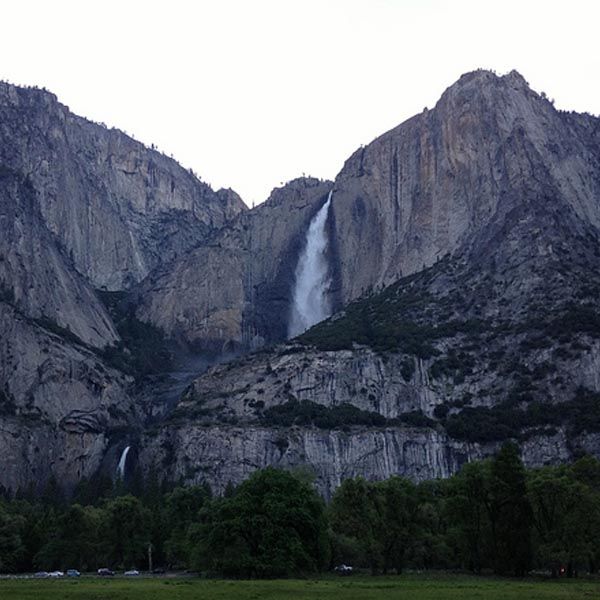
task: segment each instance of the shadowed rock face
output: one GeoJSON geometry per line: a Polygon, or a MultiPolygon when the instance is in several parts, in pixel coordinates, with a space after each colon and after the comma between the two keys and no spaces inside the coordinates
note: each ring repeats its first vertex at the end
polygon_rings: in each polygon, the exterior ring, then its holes
{"type": "Polygon", "coordinates": [[[232,190],[214,191],[174,161],[156,151],[149,149],[117,130],[109,129],[74,115],[51,94],[44,91],[19,88],[0,82],[0,163],[26,175],[37,193],[41,215],[50,231],[55,235],[78,271],[96,288],[121,291],[142,279],[161,262],[170,260],[192,247],[246,207],[232,190]]]}
{"type": "Polygon", "coordinates": [[[118,336],[110,319],[96,295],[82,276],[75,271],[71,262],[58,248],[39,211],[38,197],[29,179],[5,167],[0,167],[0,286],[3,300],[14,307],[27,318],[55,324],[85,343],[98,348],[117,341],[118,336]]]}

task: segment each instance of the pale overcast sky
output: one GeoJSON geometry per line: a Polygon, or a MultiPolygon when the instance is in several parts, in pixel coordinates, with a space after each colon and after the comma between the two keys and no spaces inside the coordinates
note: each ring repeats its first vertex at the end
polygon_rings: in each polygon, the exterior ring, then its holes
{"type": "Polygon", "coordinates": [[[562,108],[600,114],[600,2],[596,0],[508,0],[489,2],[482,0],[316,0],[112,1],[19,0],[1,3],[2,29],[0,36],[0,78],[11,82],[48,88],[76,113],[122,129],[146,144],[155,144],[215,187],[233,187],[249,205],[263,201],[274,186],[303,174],[333,179],[346,158],[358,147],[433,103],[462,73],[482,66],[503,73],[516,67],[536,90],[546,92],[562,108]]]}

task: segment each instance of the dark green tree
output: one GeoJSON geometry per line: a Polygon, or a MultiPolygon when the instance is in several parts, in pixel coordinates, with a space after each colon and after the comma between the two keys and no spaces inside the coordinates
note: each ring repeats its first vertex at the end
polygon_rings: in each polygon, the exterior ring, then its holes
{"type": "Polygon", "coordinates": [[[490,482],[491,476],[489,462],[477,462],[464,465],[459,473],[448,481],[446,490],[447,498],[445,508],[448,520],[452,524],[448,536],[448,541],[455,546],[459,561],[462,566],[478,573],[489,564],[491,551],[491,530],[489,517],[491,510],[490,482]]]}
{"type": "Polygon", "coordinates": [[[319,571],[328,563],[327,527],[323,502],[313,488],[287,472],[269,468],[256,472],[237,488],[233,496],[213,501],[203,512],[203,524],[196,532],[196,546],[194,550],[196,567],[229,576],[262,577],[286,576],[319,571]]]}
{"type": "Polygon", "coordinates": [[[381,515],[378,511],[377,493],[374,485],[361,478],[345,479],[334,494],[329,509],[331,527],[334,533],[333,540],[335,562],[350,563],[354,561],[356,566],[368,566],[374,574],[383,567],[383,541],[381,537],[381,515]]]}
{"type": "Polygon", "coordinates": [[[491,462],[490,495],[489,516],[491,524],[495,571],[500,574],[511,572],[518,576],[523,576],[531,569],[533,554],[531,538],[532,511],[527,492],[526,472],[520,458],[517,446],[512,443],[506,443],[491,462]]]}
{"type": "Polygon", "coordinates": [[[188,532],[191,525],[198,519],[200,510],[209,500],[211,496],[209,488],[204,486],[193,486],[191,487],[177,487],[165,497],[165,521],[169,533],[165,543],[166,558],[169,564],[176,567],[185,567],[189,562],[192,550],[189,539],[188,532]]]}
{"type": "Polygon", "coordinates": [[[25,520],[22,516],[11,514],[3,505],[2,501],[0,501],[0,573],[14,573],[18,571],[26,554],[26,548],[22,538],[22,532],[25,520]]]}
{"type": "Polygon", "coordinates": [[[374,485],[377,520],[376,527],[377,537],[380,542],[383,573],[387,573],[390,569],[394,569],[400,575],[405,565],[407,557],[412,551],[419,532],[419,519],[416,488],[412,482],[398,477],[393,477],[374,485]]]}
{"type": "Polygon", "coordinates": [[[145,562],[147,548],[150,541],[150,522],[151,514],[138,499],[130,495],[116,498],[107,502],[105,506],[106,516],[103,534],[107,544],[107,555],[111,565],[127,568],[138,566],[145,562]]]}
{"type": "Polygon", "coordinates": [[[537,556],[541,566],[549,568],[553,576],[557,576],[564,568],[570,577],[579,569],[591,565],[593,570],[595,553],[600,527],[600,508],[598,495],[589,487],[573,476],[573,470],[566,467],[546,467],[530,474],[528,485],[537,542],[537,556]]]}

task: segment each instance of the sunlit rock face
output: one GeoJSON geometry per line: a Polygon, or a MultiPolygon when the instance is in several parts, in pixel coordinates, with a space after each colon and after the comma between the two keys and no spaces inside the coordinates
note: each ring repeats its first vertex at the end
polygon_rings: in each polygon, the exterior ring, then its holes
{"type": "Polygon", "coordinates": [[[45,91],[19,88],[0,82],[0,164],[27,175],[36,193],[41,215],[48,228],[56,237],[76,268],[95,288],[124,289],[141,280],[160,263],[167,262],[192,247],[245,208],[239,197],[230,190],[214,191],[173,160],[154,150],[146,147],[116,129],[110,129],[74,115],[51,94],[45,91]]]}
{"type": "Polygon", "coordinates": [[[423,112],[381,136],[351,156],[336,179],[332,211],[340,263],[341,295],[344,302],[431,265],[448,253],[473,240],[491,221],[521,205],[523,190],[538,197],[539,203],[549,191],[553,205],[576,215],[597,228],[600,224],[598,153],[598,120],[591,116],[557,111],[550,102],[530,89],[523,77],[514,71],[502,78],[483,70],[464,75],[444,93],[434,108],[423,112]]]}

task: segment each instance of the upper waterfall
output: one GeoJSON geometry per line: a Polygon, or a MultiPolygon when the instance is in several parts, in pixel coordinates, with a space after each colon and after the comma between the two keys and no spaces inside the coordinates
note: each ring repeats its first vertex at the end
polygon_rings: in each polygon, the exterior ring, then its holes
{"type": "Polygon", "coordinates": [[[333,191],[331,190],[325,203],[311,221],[306,236],[305,246],[299,258],[295,273],[295,284],[293,292],[291,315],[288,330],[288,337],[294,337],[302,333],[312,326],[328,317],[331,313],[331,308],[328,293],[331,280],[329,270],[326,253],[328,241],[327,236],[326,224],[333,191]]]}

